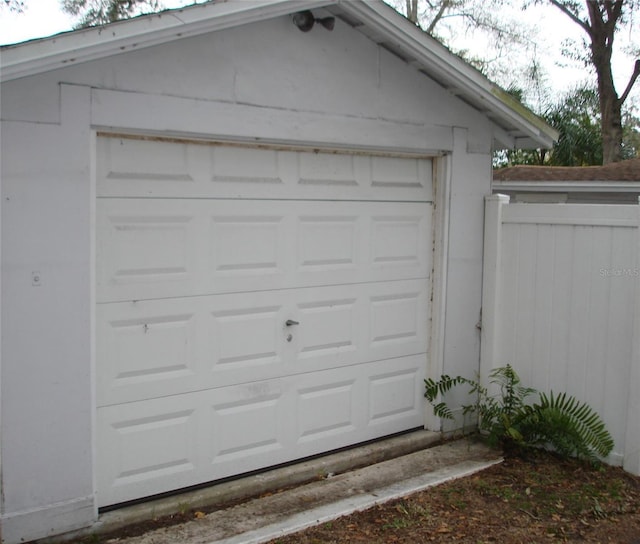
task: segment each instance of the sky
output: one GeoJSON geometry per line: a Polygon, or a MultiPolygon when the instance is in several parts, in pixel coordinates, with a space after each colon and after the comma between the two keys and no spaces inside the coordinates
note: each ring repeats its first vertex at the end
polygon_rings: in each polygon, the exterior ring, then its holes
{"type": "Polygon", "coordinates": [[[16,43],[34,38],[43,37],[72,29],[72,22],[68,15],[61,11],[58,0],[26,0],[26,11],[21,14],[13,13],[6,10],[0,11],[0,44],[16,43]]]}
{"type": "MultiPolygon", "coordinates": [[[[555,9],[549,6],[545,9],[538,7],[533,12],[541,31],[534,39],[539,42],[538,55],[547,74],[546,82],[554,93],[562,93],[583,82],[586,76],[584,68],[568,66],[558,53],[561,39],[568,34],[580,39],[582,32],[576,24],[572,23],[555,9]]],[[[52,35],[72,29],[73,19],[61,10],[59,0],[24,0],[26,8],[21,14],[0,10],[0,45],[9,44],[52,35]]],[[[614,71],[618,92],[622,93],[633,68],[633,59],[620,54],[615,57],[614,71]]],[[[162,4],[168,7],[175,7],[192,3],[193,0],[165,0],[162,4]]],[[[640,84],[637,83],[633,95],[634,102],[640,103],[640,84]]],[[[477,40],[470,36],[467,44],[468,48],[478,47],[477,40]]]]}
{"type": "MultiPolygon", "coordinates": [[[[74,22],[71,17],[61,9],[59,0],[24,0],[25,8],[24,13],[15,13],[0,9],[0,45],[4,45],[44,37],[71,30],[74,22]]],[[[195,0],[165,0],[161,3],[169,8],[192,4],[195,0]]]]}

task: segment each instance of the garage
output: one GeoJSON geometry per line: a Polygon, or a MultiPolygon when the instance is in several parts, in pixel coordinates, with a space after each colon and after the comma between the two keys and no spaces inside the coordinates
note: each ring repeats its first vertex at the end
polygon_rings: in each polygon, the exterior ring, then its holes
{"type": "Polygon", "coordinates": [[[422,390],[427,358],[430,306],[432,161],[427,158],[220,145],[103,135],[97,145],[97,346],[98,498],[101,507],[247,472],[421,426],[423,421],[422,390]]]}
{"type": "Polygon", "coordinates": [[[491,194],[492,149],[547,147],[557,134],[505,92],[381,0],[228,0],[198,4],[2,47],[0,123],[0,528],[4,544],[13,544],[99,528],[105,509],[231,478],[414,429],[453,431],[432,416],[423,397],[424,380],[445,374],[473,376],[480,366],[482,323],[484,197],[491,194]],[[333,23],[301,29],[294,15],[310,11],[314,21],[330,19],[333,23]]]}

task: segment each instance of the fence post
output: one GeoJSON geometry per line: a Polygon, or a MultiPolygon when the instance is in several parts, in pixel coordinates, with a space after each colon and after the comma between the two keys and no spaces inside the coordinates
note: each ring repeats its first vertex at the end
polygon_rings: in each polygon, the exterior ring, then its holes
{"type": "Polygon", "coordinates": [[[637,221],[637,227],[635,249],[635,266],[634,271],[635,286],[634,311],[632,359],[630,367],[626,429],[623,466],[625,470],[636,475],[640,475],[640,354],[640,196],[636,213],[637,221]]]}
{"type": "Polygon", "coordinates": [[[480,352],[480,380],[486,386],[489,373],[497,364],[499,367],[499,322],[501,277],[500,279],[502,248],[502,217],[503,207],[509,203],[509,196],[498,194],[485,197],[485,220],[482,291],[481,347],[480,352]]]}

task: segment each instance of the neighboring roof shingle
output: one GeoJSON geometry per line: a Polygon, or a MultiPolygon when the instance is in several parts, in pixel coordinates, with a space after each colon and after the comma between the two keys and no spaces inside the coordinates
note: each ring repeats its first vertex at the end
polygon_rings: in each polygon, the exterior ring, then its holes
{"type": "Polygon", "coordinates": [[[525,181],[563,182],[572,181],[640,181],[640,157],[615,163],[611,163],[603,166],[569,167],[533,166],[521,165],[494,170],[493,177],[494,181],[502,182],[525,181]]]}

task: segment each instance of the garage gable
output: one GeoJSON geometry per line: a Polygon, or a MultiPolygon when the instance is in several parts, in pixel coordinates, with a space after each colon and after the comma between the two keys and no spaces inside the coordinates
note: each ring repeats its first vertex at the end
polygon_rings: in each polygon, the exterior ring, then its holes
{"type": "MultiPolygon", "coordinates": [[[[3,82],[44,73],[55,69],[124,53],[207,33],[266,21],[298,12],[313,10],[316,17],[331,16],[360,33],[377,45],[437,83],[459,102],[464,102],[493,124],[493,139],[505,147],[524,146],[550,146],[558,136],[554,130],[477,71],[381,1],[348,0],[271,0],[259,2],[244,1],[214,2],[137,18],[133,20],[108,25],[109,32],[102,32],[102,28],[85,30],[3,48],[3,70],[0,77],[3,82]]],[[[291,65],[290,69],[302,70],[322,58],[324,51],[321,43],[314,53],[291,65]]],[[[325,84],[340,67],[334,64],[323,71],[322,80],[325,84]]],[[[308,34],[308,40],[316,40],[316,33],[324,31],[320,24],[308,34]]],[[[276,79],[269,75],[262,79],[267,86],[276,79]]]]}

